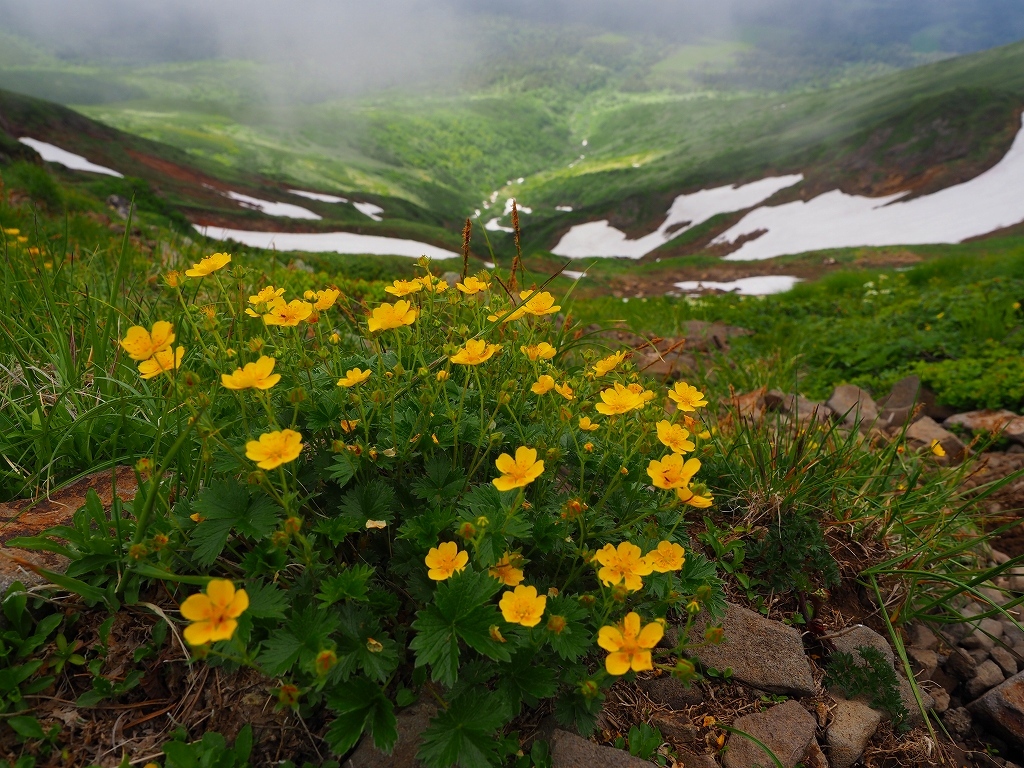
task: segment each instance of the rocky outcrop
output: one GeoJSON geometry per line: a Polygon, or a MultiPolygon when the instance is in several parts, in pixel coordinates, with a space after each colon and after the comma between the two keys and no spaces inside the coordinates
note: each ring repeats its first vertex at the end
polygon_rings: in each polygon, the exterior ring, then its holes
{"type": "Polygon", "coordinates": [[[831,768],[849,768],[858,760],[882,720],[882,714],[863,703],[839,698],[832,712],[831,720],[826,732],[825,742],[831,768]]]}
{"type": "Polygon", "coordinates": [[[737,718],[732,727],[741,733],[732,733],[728,740],[728,747],[723,760],[724,768],[754,768],[760,765],[769,768],[777,764],[754,739],[761,742],[786,768],[792,768],[803,761],[814,739],[817,725],[816,718],[797,702],[792,700],[772,707],[764,712],[737,718]]]}
{"type": "Polygon", "coordinates": [[[551,739],[551,762],[552,768],[613,768],[651,768],[654,763],[632,756],[626,751],[600,745],[563,730],[555,730],[551,739]]]}

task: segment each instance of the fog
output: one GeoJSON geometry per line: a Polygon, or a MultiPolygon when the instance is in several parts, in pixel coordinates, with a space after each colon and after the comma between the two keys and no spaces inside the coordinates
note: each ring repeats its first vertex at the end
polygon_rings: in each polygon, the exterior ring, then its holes
{"type": "Polygon", "coordinates": [[[536,30],[569,30],[586,35],[615,34],[630,36],[637,46],[726,38],[799,55],[802,51],[845,50],[855,58],[874,45],[959,54],[1024,38],[1024,3],[1014,0],[718,0],[515,0],[378,0],[372,3],[347,0],[111,0],[0,0],[0,30],[28,38],[58,57],[71,61],[102,61],[132,65],[214,58],[242,58],[286,65],[298,78],[319,79],[340,92],[458,80],[498,53],[509,55],[509,41],[536,30]]]}

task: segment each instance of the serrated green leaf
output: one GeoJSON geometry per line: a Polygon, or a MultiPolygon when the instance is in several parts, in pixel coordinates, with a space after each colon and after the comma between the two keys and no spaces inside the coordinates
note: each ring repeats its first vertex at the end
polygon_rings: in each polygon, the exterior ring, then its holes
{"type": "Polygon", "coordinates": [[[341,501],[341,511],[343,515],[349,516],[363,524],[368,520],[383,520],[389,523],[393,522],[394,518],[393,506],[395,498],[395,493],[389,486],[382,481],[376,478],[360,484],[346,492],[341,501]]]}
{"type": "Polygon", "coordinates": [[[509,664],[501,667],[501,677],[498,690],[503,694],[504,699],[518,711],[520,702],[525,702],[528,706],[535,707],[540,700],[553,696],[557,689],[557,682],[554,670],[542,663],[533,649],[525,648],[516,653],[509,664]]]}
{"type": "Polygon", "coordinates": [[[317,596],[320,601],[326,605],[331,605],[344,600],[363,602],[368,599],[368,586],[374,572],[374,567],[360,564],[348,568],[341,572],[324,580],[321,585],[321,589],[317,596]]]}
{"type": "Polygon", "coordinates": [[[329,469],[329,477],[337,483],[342,488],[355,476],[357,469],[357,464],[348,451],[343,451],[335,456],[335,458],[329,469]]]}
{"type": "Polygon", "coordinates": [[[431,605],[420,611],[412,625],[417,634],[410,643],[410,647],[416,654],[416,666],[430,665],[433,679],[449,686],[454,685],[458,677],[458,666],[459,654],[458,641],[451,621],[445,618],[435,606],[431,605]]]}
{"type": "Polygon", "coordinates": [[[266,673],[270,675],[281,675],[286,673],[297,661],[303,648],[303,642],[290,633],[284,630],[279,630],[263,644],[263,649],[259,657],[260,664],[266,673]]]}
{"type": "Polygon", "coordinates": [[[232,531],[255,540],[259,540],[271,534],[276,528],[279,508],[271,498],[233,480],[229,479],[214,484],[201,491],[192,506],[203,519],[192,532],[191,538],[197,563],[204,567],[212,564],[223,550],[232,531]]]}
{"type": "Polygon", "coordinates": [[[357,677],[334,688],[328,697],[327,705],[338,716],[328,729],[326,739],[336,754],[343,754],[352,748],[364,730],[368,728],[376,746],[381,752],[390,753],[398,739],[397,723],[392,704],[378,685],[365,678],[357,677]]]}
{"type": "Polygon", "coordinates": [[[412,484],[412,492],[418,497],[426,501],[433,506],[441,506],[457,498],[465,483],[465,475],[461,468],[453,467],[450,459],[444,455],[436,455],[427,460],[424,467],[424,474],[412,484]]]}
{"type": "Polygon", "coordinates": [[[255,581],[246,583],[245,590],[249,598],[249,605],[247,612],[252,618],[280,618],[284,617],[288,604],[288,595],[272,583],[255,581]]]}
{"type": "Polygon", "coordinates": [[[448,709],[437,716],[423,734],[423,744],[416,756],[429,768],[449,768],[454,765],[464,768],[492,768],[499,763],[497,752],[498,743],[493,734],[503,725],[508,715],[507,709],[498,697],[472,691],[453,701],[448,709]]]}

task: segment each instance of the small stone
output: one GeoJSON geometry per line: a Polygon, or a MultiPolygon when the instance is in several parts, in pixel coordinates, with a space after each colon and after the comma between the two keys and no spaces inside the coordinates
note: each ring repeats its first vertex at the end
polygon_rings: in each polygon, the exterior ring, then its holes
{"type": "Polygon", "coordinates": [[[961,681],[966,681],[970,679],[974,676],[977,666],[976,661],[969,655],[967,651],[961,648],[954,648],[951,652],[947,660],[946,669],[949,673],[961,681]]]}
{"type": "Polygon", "coordinates": [[[887,640],[878,633],[863,625],[856,625],[833,639],[833,643],[837,651],[850,654],[860,663],[862,659],[858,647],[873,647],[880,651],[890,665],[895,666],[895,655],[887,640]]]}
{"type": "Polygon", "coordinates": [[[825,755],[822,751],[817,741],[812,741],[805,755],[800,764],[805,768],[831,768],[825,755]]]}
{"type": "Polygon", "coordinates": [[[652,717],[652,723],[661,732],[665,739],[675,744],[696,744],[701,735],[688,717],[671,714],[660,714],[652,717]]]}
{"type": "Polygon", "coordinates": [[[1024,642],[1024,632],[1013,623],[1007,620],[1002,620],[1003,631],[1002,638],[1005,643],[1011,646],[1019,643],[1024,642]]]}
{"type": "Polygon", "coordinates": [[[990,689],[1002,682],[1005,678],[1004,673],[994,661],[989,660],[978,665],[974,677],[966,683],[966,691],[968,699],[972,700],[977,698],[990,689]]]}
{"type": "Polygon", "coordinates": [[[832,721],[826,732],[826,744],[832,768],[850,768],[858,759],[882,720],[882,714],[860,702],[843,699],[838,699],[832,714],[832,721]]]}
{"type": "Polygon", "coordinates": [[[666,706],[674,710],[681,710],[704,701],[703,691],[694,686],[686,687],[683,682],[670,676],[666,676],[640,682],[640,687],[652,702],[666,706]]]}
{"type": "Polygon", "coordinates": [[[908,629],[909,646],[925,650],[935,650],[938,646],[938,639],[935,633],[930,628],[923,624],[915,623],[908,629]]]}
{"type": "Polygon", "coordinates": [[[963,740],[971,731],[972,725],[972,717],[970,712],[966,708],[960,707],[948,710],[940,716],[949,733],[963,740]]]}
{"type": "Polygon", "coordinates": [[[916,447],[929,447],[937,441],[945,452],[946,461],[958,465],[966,455],[966,448],[962,441],[952,433],[942,427],[927,415],[908,426],[905,434],[908,441],[917,444],[916,447]]]}
{"type": "Polygon", "coordinates": [[[836,387],[826,404],[831,408],[836,417],[849,426],[859,423],[862,431],[868,430],[878,417],[877,407],[868,392],[853,385],[846,384],[836,387]]]}
{"type": "Polygon", "coordinates": [[[913,665],[923,678],[927,679],[931,677],[938,665],[938,656],[934,650],[925,650],[913,647],[906,648],[907,654],[913,665]]]}
{"type": "MultiPolygon", "coordinates": [[[[685,749],[681,749],[677,751],[678,757],[677,764],[682,768],[719,768],[718,764],[712,756],[704,754],[697,754],[685,749]]],[[[594,766],[591,768],[598,768],[598,766],[594,766]]]]}
{"type": "MultiPolygon", "coordinates": [[[[813,695],[816,691],[810,665],[804,650],[800,633],[797,629],[766,618],[755,612],[727,602],[726,611],[721,623],[724,630],[724,640],[720,644],[701,647],[694,650],[694,654],[702,664],[721,670],[731,668],[735,680],[764,691],[802,696],[813,695]],[[770,665],[764,662],[770,658],[770,665]]],[[[708,616],[703,612],[697,616],[692,629],[692,637],[702,637],[708,624],[708,616]]]]}
{"type": "Polygon", "coordinates": [[[909,376],[896,382],[889,394],[880,399],[877,404],[880,412],[880,421],[886,427],[900,427],[916,414],[916,406],[919,400],[920,380],[917,376],[909,376]]]}
{"type": "Polygon", "coordinates": [[[950,695],[943,687],[937,687],[930,690],[929,692],[934,701],[934,711],[940,714],[948,710],[950,705],[950,695]]]}
{"type": "MultiPolygon", "coordinates": [[[[901,702],[908,712],[908,723],[916,726],[923,725],[923,716],[911,683],[901,675],[897,675],[901,702]]],[[[934,700],[928,692],[918,686],[921,702],[925,710],[931,710],[934,706],[934,700]]]]}
{"type": "MultiPolygon", "coordinates": [[[[793,768],[803,759],[815,735],[816,719],[796,701],[792,700],[772,707],[764,712],[741,717],[734,720],[733,727],[763,742],[786,768],[793,768]]],[[[723,762],[724,768],[754,768],[758,766],[770,767],[774,764],[770,757],[751,740],[737,734],[731,734],[723,762]]]]}
{"type": "Polygon", "coordinates": [[[397,719],[398,739],[391,755],[385,755],[375,748],[372,739],[364,736],[350,757],[344,764],[344,768],[379,768],[386,765],[390,768],[421,768],[422,764],[415,757],[422,744],[422,734],[436,713],[436,707],[424,698],[412,705],[398,712],[397,719]]]}
{"type": "Polygon", "coordinates": [[[988,724],[1024,749],[1024,671],[1010,678],[970,704],[969,709],[971,713],[988,724]]]}
{"type": "Polygon", "coordinates": [[[551,739],[551,768],[594,768],[599,765],[603,768],[651,768],[652,763],[633,756],[626,751],[596,744],[581,737],[562,730],[555,730],[551,739]]]}
{"type": "Polygon", "coordinates": [[[991,558],[998,566],[1005,563],[1012,559],[1009,555],[1001,551],[992,548],[991,553],[991,558]]]}
{"type": "Polygon", "coordinates": [[[972,648],[968,652],[978,665],[989,659],[990,653],[988,649],[982,648],[972,648]]]}
{"type": "Polygon", "coordinates": [[[979,410],[956,414],[944,420],[944,426],[949,427],[954,425],[962,427],[974,433],[1000,433],[1013,421],[1020,417],[1011,411],[1003,409],[1004,410],[979,410]]]}
{"type": "Polygon", "coordinates": [[[1018,670],[1018,664],[1012,653],[1004,647],[1000,645],[995,645],[990,653],[992,659],[1008,677],[1016,674],[1018,670]]]}

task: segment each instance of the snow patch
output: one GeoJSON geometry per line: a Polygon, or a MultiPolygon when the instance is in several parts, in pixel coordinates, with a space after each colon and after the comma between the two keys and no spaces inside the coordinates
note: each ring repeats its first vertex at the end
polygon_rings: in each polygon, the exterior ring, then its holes
{"type": "Polygon", "coordinates": [[[239,203],[242,207],[258,211],[267,215],[274,216],[310,220],[321,220],[321,216],[307,209],[292,204],[268,201],[231,191],[225,193],[227,197],[239,203]]]}
{"type": "Polygon", "coordinates": [[[491,218],[485,225],[485,229],[489,231],[500,231],[509,233],[513,233],[514,229],[511,227],[507,227],[500,224],[499,218],[491,218]]]}
{"type": "Polygon", "coordinates": [[[790,175],[779,177],[770,177],[739,186],[725,186],[677,196],[667,213],[667,217],[657,230],[636,240],[629,240],[625,233],[610,225],[606,219],[573,226],[552,250],[555,255],[571,258],[612,257],[640,258],[696,226],[719,214],[742,210],[762,202],[780,190],[791,186],[802,180],[802,175],[790,175]]]}
{"type": "Polygon", "coordinates": [[[573,208],[571,206],[560,205],[555,207],[555,211],[566,212],[572,212],[573,208]]]}
{"type": "Polygon", "coordinates": [[[287,191],[295,195],[312,200],[327,203],[347,203],[348,199],[332,195],[325,194],[293,189],[287,191]]]}
{"type": "Polygon", "coordinates": [[[801,279],[792,276],[768,275],[748,277],[726,282],[704,281],[686,281],[674,283],[675,287],[684,292],[691,292],[703,290],[718,290],[737,293],[738,295],[757,296],[780,293],[790,290],[801,279]]]}
{"type": "Polygon", "coordinates": [[[27,137],[20,137],[18,141],[32,148],[41,156],[44,161],[60,164],[70,169],[107,175],[122,178],[123,174],[112,169],[93,163],[82,156],[75,154],[51,144],[27,137]]]}
{"type": "Polygon", "coordinates": [[[384,209],[374,204],[367,202],[357,202],[352,204],[357,210],[375,221],[382,221],[380,214],[384,212],[384,209]]]}
{"type": "Polygon", "coordinates": [[[195,225],[195,229],[202,235],[218,240],[232,240],[248,246],[281,251],[330,252],[349,254],[396,255],[416,258],[425,255],[438,260],[454,258],[460,255],[431,245],[411,240],[359,234],[346,232],[304,233],[280,233],[239,230],[195,225]]]}
{"type": "Polygon", "coordinates": [[[904,193],[874,198],[846,194],[838,190],[830,191],[808,201],[797,201],[773,207],[760,207],[747,214],[742,220],[715,239],[714,243],[730,243],[763,230],[764,234],[748,241],[725,259],[733,261],[760,260],[793,253],[844,247],[954,243],[1020,223],[1024,218],[1024,132],[1023,125],[1007,154],[993,167],[971,180],[927,195],[903,201],[904,193]]]}

